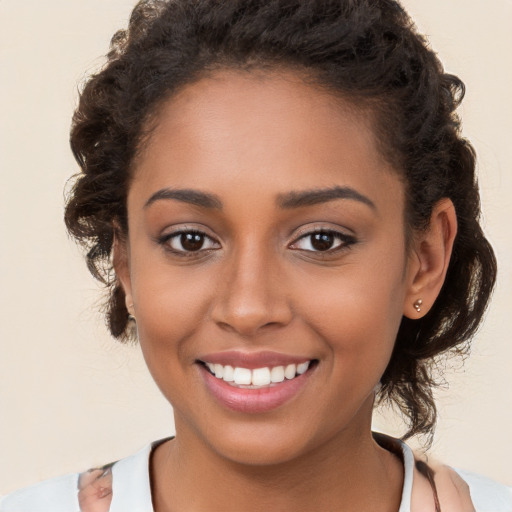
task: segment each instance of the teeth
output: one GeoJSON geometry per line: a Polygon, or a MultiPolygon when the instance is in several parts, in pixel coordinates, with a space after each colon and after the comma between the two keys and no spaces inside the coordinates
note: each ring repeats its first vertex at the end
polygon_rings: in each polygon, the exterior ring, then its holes
{"type": "Polygon", "coordinates": [[[234,368],[231,366],[228,365],[224,367],[223,376],[223,380],[227,382],[233,382],[234,380],[234,368]]]}
{"type": "Polygon", "coordinates": [[[205,363],[212,374],[216,377],[230,383],[237,385],[256,387],[266,387],[270,385],[283,382],[285,379],[290,380],[304,373],[308,370],[311,360],[300,364],[290,364],[285,366],[267,367],[258,368],[253,370],[241,367],[233,367],[229,365],[224,366],[220,364],[205,363]]]}
{"type": "Polygon", "coordinates": [[[301,375],[302,374],[306,372],[309,366],[310,362],[308,361],[297,365],[297,374],[301,375]]]}
{"type": "Polygon", "coordinates": [[[296,374],[296,370],[297,368],[295,364],[290,364],[286,366],[284,373],[286,379],[290,380],[294,378],[296,374]]]}
{"type": "Polygon", "coordinates": [[[273,368],[270,372],[270,376],[271,380],[272,383],[276,383],[283,382],[285,378],[285,371],[283,366],[278,366],[273,368]]]}
{"type": "Polygon", "coordinates": [[[214,372],[216,377],[219,378],[223,378],[224,368],[223,366],[219,364],[215,364],[214,367],[214,372]]]}
{"type": "Polygon", "coordinates": [[[251,385],[252,376],[252,373],[250,369],[242,368],[237,366],[234,370],[234,380],[235,384],[251,385]]]}
{"type": "Polygon", "coordinates": [[[268,386],[271,382],[271,376],[269,368],[265,367],[264,368],[254,369],[252,372],[252,384],[258,386],[268,386]]]}

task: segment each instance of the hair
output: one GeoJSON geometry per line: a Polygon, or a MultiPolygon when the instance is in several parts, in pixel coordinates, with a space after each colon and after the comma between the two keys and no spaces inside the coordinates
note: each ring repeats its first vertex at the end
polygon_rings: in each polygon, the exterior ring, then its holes
{"type": "Polygon", "coordinates": [[[456,210],[458,231],[444,285],[431,310],[418,321],[403,317],[389,365],[382,376],[378,399],[395,404],[408,420],[406,438],[416,434],[433,435],[437,415],[432,391],[437,383],[434,370],[441,354],[468,352],[470,341],[482,319],[496,279],[496,260],[480,226],[480,201],[475,172],[475,152],[470,143],[461,136],[460,121],[455,111],[464,95],[464,84],[455,76],[445,73],[439,60],[396,0],[142,0],[135,6],[127,29],[118,31],[113,37],[105,66],[85,83],[73,119],[70,143],[81,172],[76,175],[67,199],[65,221],[70,234],[85,247],[88,270],[107,287],[106,320],[113,337],[126,341],[132,336],[124,294],[112,266],[113,235],[125,237],[128,229],[126,203],[134,159],[144,142],[149,121],[158,111],[159,105],[179,89],[219,69],[252,70],[292,70],[319,86],[363,109],[372,111],[379,148],[403,180],[406,192],[405,231],[412,233],[427,229],[434,205],[443,198],[451,198],[456,210]]]}

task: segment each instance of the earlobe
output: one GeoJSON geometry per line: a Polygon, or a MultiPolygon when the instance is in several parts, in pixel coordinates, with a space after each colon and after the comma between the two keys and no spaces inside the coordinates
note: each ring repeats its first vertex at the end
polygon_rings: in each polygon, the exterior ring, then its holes
{"type": "Polygon", "coordinates": [[[428,228],[424,231],[417,234],[411,252],[408,278],[409,282],[408,291],[405,299],[403,315],[411,319],[419,319],[429,311],[436,299],[443,285],[450,260],[457,229],[457,220],[454,205],[450,199],[445,198],[441,200],[434,206],[428,228]]]}
{"type": "Polygon", "coordinates": [[[127,241],[122,238],[119,234],[119,230],[115,229],[113,248],[113,264],[116,275],[123,290],[125,295],[125,303],[127,311],[131,316],[135,316],[134,311],[133,300],[131,288],[131,281],[129,267],[129,250],[127,245],[127,241]]]}

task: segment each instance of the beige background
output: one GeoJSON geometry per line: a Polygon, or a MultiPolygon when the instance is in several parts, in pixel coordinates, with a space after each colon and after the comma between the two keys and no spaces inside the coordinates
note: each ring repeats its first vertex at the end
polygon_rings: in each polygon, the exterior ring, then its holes
{"type": "MultiPolygon", "coordinates": [[[[172,431],[172,412],[148,376],[137,348],[124,347],[110,340],[95,308],[100,296],[74,245],[67,239],[62,221],[63,185],[76,168],[68,147],[68,130],[78,85],[87,71],[98,67],[114,30],[126,24],[133,0],[0,0],[0,341],[0,494],[44,478],[115,460],[172,431]]],[[[475,145],[478,152],[486,230],[496,249],[500,265],[500,282],[485,324],[475,342],[474,354],[464,367],[449,371],[450,390],[440,392],[440,420],[433,451],[434,455],[458,467],[475,470],[512,485],[512,344],[509,337],[512,330],[512,169],[512,103],[510,99],[512,34],[512,0],[408,0],[404,3],[441,56],[448,71],[461,75],[468,87],[467,98],[461,112],[465,122],[465,134],[475,145]]],[[[378,416],[375,426],[395,433],[394,422],[378,416]]]]}

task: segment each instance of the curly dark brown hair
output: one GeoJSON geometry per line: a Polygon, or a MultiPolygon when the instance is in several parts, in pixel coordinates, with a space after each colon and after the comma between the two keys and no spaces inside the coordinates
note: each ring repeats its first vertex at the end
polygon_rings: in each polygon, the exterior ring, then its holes
{"type": "Polygon", "coordinates": [[[401,176],[407,189],[406,220],[408,233],[427,228],[433,207],[442,198],[451,198],[456,210],[458,231],[444,286],[432,309],[420,321],[403,318],[389,365],[381,379],[379,399],[394,402],[410,421],[406,437],[416,434],[432,435],[436,419],[433,368],[440,355],[449,352],[465,353],[485,311],[496,277],[495,256],[479,225],[480,203],[475,171],[475,151],[460,133],[460,121],[455,111],[464,95],[464,85],[457,77],[445,73],[440,62],[398,2],[391,0],[143,0],[134,7],[128,29],[115,33],[105,67],[85,83],[73,120],[70,146],[81,168],[67,200],[65,219],[68,230],[87,250],[87,263],[92,274],[109,288],[106,318],[113,337],[129,340],[130,326],[122,289],[111,264],[115,225],[120,237],[127,234],[126,200],[133,159],[144,142],[149,119],[161,103],[182,87],[218,69],[259,70],[282,68],[296,70],[316,85],[350,101],[354,106],[371,110],[381,151],[401,176]]]}

